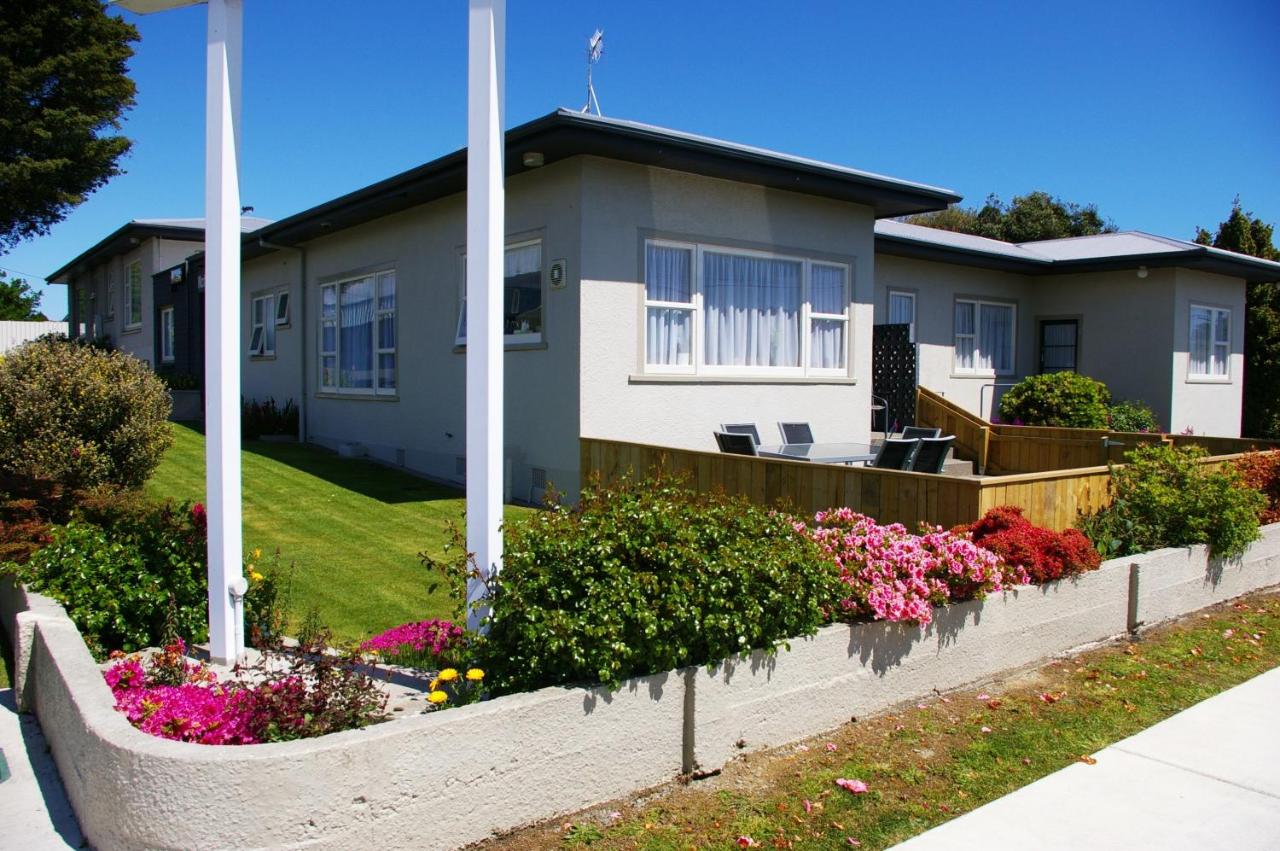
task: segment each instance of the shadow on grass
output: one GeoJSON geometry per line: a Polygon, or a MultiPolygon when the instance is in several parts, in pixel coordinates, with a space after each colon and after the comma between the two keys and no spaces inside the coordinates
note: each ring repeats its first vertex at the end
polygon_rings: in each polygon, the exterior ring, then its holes
{"type": "Polygon", "coordinates": [[[340,458],[336,453],[318,447],[293,443],[275,443],[247,440],[242,445],[244,451],[287,466],[340,487],[387,504],[463,499],[464,491],[423,479],[408,473],[365,460],[340,458]]]}

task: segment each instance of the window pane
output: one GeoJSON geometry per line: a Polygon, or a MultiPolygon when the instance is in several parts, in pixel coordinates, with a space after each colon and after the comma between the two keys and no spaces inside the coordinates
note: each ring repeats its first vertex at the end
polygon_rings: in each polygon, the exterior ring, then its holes
{"type": "Polygon", "coordinates": [[[844,267],[813,263],[811,267],[810,296],[811,311],[819,313],[836,314],[844,314],[847,307],[847,301],[845,283],[845,271],[844,267]]]}
{"type": "Polygon", "coordinates": [[[800,344],[801,264],[794,261],[708,252],[704,255],[706,363],[710,365],[793,367],[800,366],[800,344]]]}
{"type": "Polygon", "coordinates": [[[1190,315],[1190,339],[1189,343],[1190,365],[1191,374],[1204,375],[1210,374],[1210,356],[1211,312],[1204,308],[1192,307],[1190,315]]]}
{"type": "Polygon", "coordinates": [[[394,272],[383,273],[379,277],[379,295],[378,310],[394,310],[396,306],[396,281],[394,272]]]}
{"type": "Polygon", "coordinates": [[[381,354],[379,357],[379,387],[385,389],[395,389],[395,370],[396,358],[395,354],[381,354]]]}
{"type": "Polygon", "coordinates": [[[910,324],[914,322],[914,298],[910,295],[898,293],[889,293],[889,307],[888,324],[910,324]]]}
{"type": "Polygon", "coordinates": [[[998,305],[982,304],[980,308],[980,337],[978,349],[981,366],[999,372],[1013,371],[1013,307],[1008,305],[998,305]]]}
{"type": "Polygon", "coordinates": [[[385,314],[379,317],[378,326],[378,347],[381,349],[391,349],[395,348],[395,327],[394,316],[385,314]]]}
{"type": "Polygon", "coordinates": [[[956,334],[972,334],[975,332],[974,321],[974,311],[975,305],[970,302],[956,302],[955,307],[955,316],[954,329],[956,334]]]}
{"type": "Polygon", "coordinates": [[[252,304],[252,325],[257,326],[263,324],[264,308],[264,299],[260,298],[254,298],[252,304]]]}
{"type": "Polygon", "coordinates": [[[1225,343],[1229,342],[1229,313],[1226,311],[1215,311],[1215,342],[1220,343],[1225,343]]]}
{"type": "Polygon", "coordinates": [[[289,292],[283,292],[278,295],[277,299],[275,315],[275,320],[277,324],[287,324],[289,320],[289,292]]]}
{"type": "Polygon", "coordinates": [[[325,353],[332,353],[336,352],[336,324],[331,320],[322,322],[322,330],[321,351],[325,353]]]}
{"type": "Polygon", "coordinates": [[[843,369],[845,365],[845,320],[817,319],[813,321],[812,332],[810,366],[814,368],[833,369],[843,369]]]}
{"type": "Polygon", "coordinates": [[[346,388],[373,389],[373,278],[365,278],[342,284],[339,303],[340,322],[339,343],[339,385],[346,388]]]}
{"type": "Polygon", "coordinates": [[[653,301],[665,301],[687,303],[691,303],[693,294],[692,273],[693,252],[689,249],[648,244],[646,248],[646,299],[653,301]]]}
{"type": "Polygon", "coordinates": [[[1220,376],[1225,376],[1228,374],[1229,356],[1229,345],[1225,343],[1215,345],[1214,360],[1213,364],[1214,374],[1220,376]]]}
{"type": "Polygon", "coordinates": [[[692,361],[692,311],[673,308],[649,308],[647,312],[646,337],[646,362],[652,364],[688,366],[692,361]]]}
{"type": "Polygon", "coordinates": [[[541,243],[508,249],[504,256],[504,335],[524,334],[538,334],[542,331],[541,243]]]}
{"type": "Polygon", "coordinates": [[[963,369],[969,370],[975,368],[974,347],[974,338],[971,336],[958,336],[955,340],[955,346],[956,368],[963,369]]]}
{"type": "Polygon", "coordinates": [[[260,327],[254,327],[249,348],[249,352],[256,355],[261,353],[261,349],[263,337],[263,329],[260,327]]]}
{"type": "Polygon", "coordinates": [[[330,286],[322,288],[322,309],[321,313],[322,317],[328,319],[335,318],[337,311],[336,307],[337,301],[337,296],[336,287],[330,286]]]}
{"type": "Polygon", "coordinates": [[[326,355],[321,358],[321,384],[325,387],[331,387],[335,386],[336,357],[331,355],[326,355]]]}

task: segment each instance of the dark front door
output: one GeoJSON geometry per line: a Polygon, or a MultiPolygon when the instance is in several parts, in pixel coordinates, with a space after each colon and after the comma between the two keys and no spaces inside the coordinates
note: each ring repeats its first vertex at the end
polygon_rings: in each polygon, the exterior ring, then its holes
{"type": "Polygon", "coordinates": [[[1077,370],[1078,332],[1078,320],[1042,320],[1040,324],[1040,342],[1039,371],[1045,373],[1077,370]]]}
{"type": "Polygon", "coordinates": [[[887,403],[887,411],[872,409],[872,431],[890,430],[895,431],[915,423],[915,412],[917,377],[916,346],[912,339],[912,324],[904,323],[873,326],[872,394],[880,399],[872,401],[876,407],[887,403]]]}

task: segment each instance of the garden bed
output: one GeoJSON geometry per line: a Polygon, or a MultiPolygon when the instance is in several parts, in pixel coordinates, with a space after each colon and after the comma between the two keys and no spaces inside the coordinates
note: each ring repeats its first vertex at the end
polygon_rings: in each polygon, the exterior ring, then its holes
{"type": "Polygon", "coordinates": [[[1241,559],[1225,564],[1209,559],[1205,547],[1167,550],[1105,562],[1098,571],[1043,586],[1024,587],[940,610],[927,630],[882,622],[829,626],[775,654],[750,653],[709,668],[684,669],[628,680],[619,689],[550,687],[438,713],[402,717],[369,727],[309,740],[229,748],[177,743],[142,734],[114,709],[111,694],[79,634],[59,606],[0,579],[0,615],[13,639],[19,705],[38,714],[84,834],[96,848],[321,847],[451,848],[512,828],[618,797],[692,771],[714,771],[745,749],[772,747],[830,729],[850,719],[939,690],[952,689],[1280,582],[1280,524],[1272,524],[1241,559]]]}

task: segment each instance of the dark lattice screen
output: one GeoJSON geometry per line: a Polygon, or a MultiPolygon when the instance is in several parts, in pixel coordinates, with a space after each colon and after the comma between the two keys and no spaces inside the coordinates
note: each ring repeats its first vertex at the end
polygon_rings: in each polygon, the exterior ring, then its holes
{"type": "MultiPolygon", "coordinates": [[[[906,425],[915,425],[916,381],[917,377],[916,346],[911,340],[911,326],[907,324],[887,324],[873,326],[872,393],[888,402],[888,421],[890,429],[899,430],[906,425]]],[[[879,432],[885,423],[883,411],[872,411],[872,429],[879,432]]]]}

